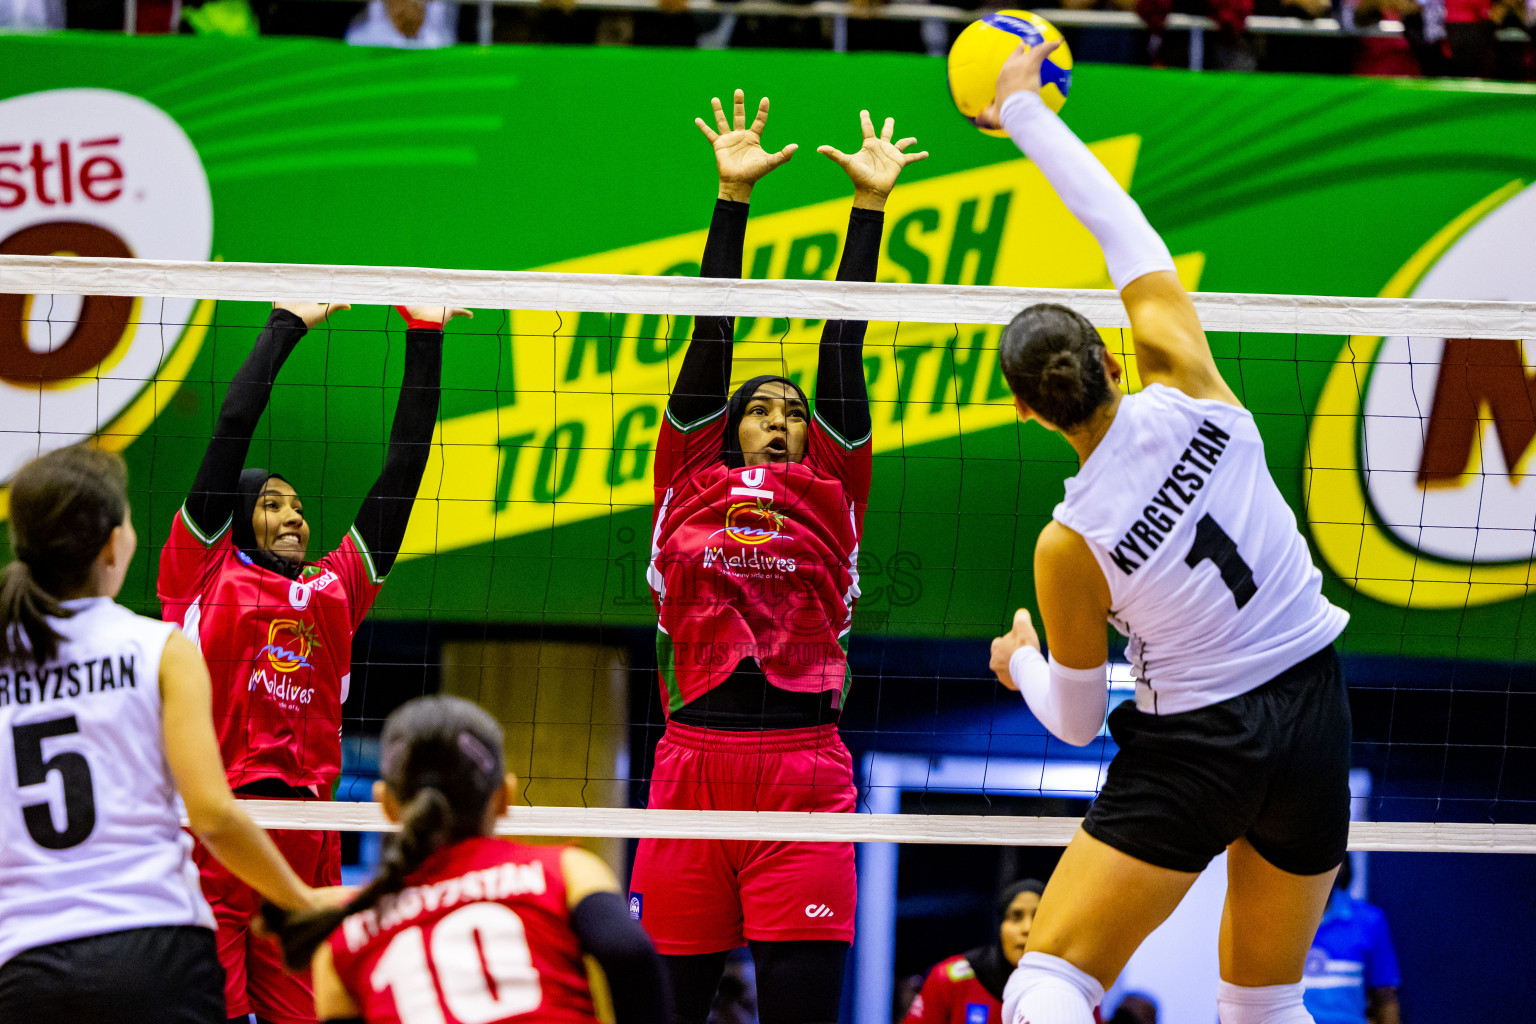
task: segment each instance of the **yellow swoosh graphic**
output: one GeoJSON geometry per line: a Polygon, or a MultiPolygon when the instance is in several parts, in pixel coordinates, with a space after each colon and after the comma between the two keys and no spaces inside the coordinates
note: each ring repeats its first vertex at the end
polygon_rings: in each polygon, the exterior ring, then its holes
{"type": "MultiPolygon", "coordinates": [[[[1383,339],[1379,337],[1351,336],[1331,370],[1314,412],[1304,466],[1304,494],[1307,518],[1318,550],[1333,572],[1363,595],[1400,607],[1422,609],[1462,608],[1524,597],[1531,585],[1536,562],[1490,565],[1446,561],[1403,549],[1375,514],[1367,498],[1360,456],[1361,408],[1369,373],[1383,339]]],[[[1516,179],[1488,195],[1437,233],[1392,277],[1380,293],[1383,298],[1406,297],[1443,254],[1474,225],[1521,190],[1525,183],[1516,179]]]]}

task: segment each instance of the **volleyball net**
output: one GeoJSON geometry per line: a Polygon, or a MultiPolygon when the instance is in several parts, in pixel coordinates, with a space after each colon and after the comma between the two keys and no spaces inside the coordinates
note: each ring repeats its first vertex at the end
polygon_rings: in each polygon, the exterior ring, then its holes
{"type": "MultiPolygon", "coordinates": [[[[1115,750],[1107,735],[1080,749],[1055,741],[987,671],[987,644],[1033,596],[1032,548],[1077,461],[1061,439],[1018,421],[995,355],[1000,327],[1031,302],[1061,302],[1088,316],[1139,387],[1125,313],[1113,291],[753,280],[8,256],[0,261],[0,484],[38,452],[91,437],[126,456],[142,549],[121,600],[156,615],[155,562],[211,431],[225,385],[247,354],[274,297],[351,304],[305,338],[280,377],[249,457],[293,480],[312,526],[311,557],[338,544],[379,469],[399,386],[404,326],[388,305],[423,303],[474,308],[477,318],[447,328],[441,419],[404,548],[356,645],[343,730],[347,771],[336,803],[248,802],[264,826],[374,831],[387,827],[366,796],[382,716],[410,695],[441,690],[480,700],[507,728],[509,765],[524,781],[505,834],[1060,845],[1067,842],[1115,750]],[[864,359],[874,425],[874,485],[859,554],[861,596],[848,649],[853,682],[841,723],[858,772],[861,815],[642,810],[655,742],[665,717],[656,679],[653,608],[645,580],[651,525],[650,460],[670,387],[697,316],[737,317],[732,381],[782,373],[813,394],[820,326],[829,319],[869,319],[864,359]]],[[[1536,546],[1536,488],[1524,469],[1536,431],[1536,304],[1208,293],[1194,296],[1222,373],[1260,425],[1271,470],[1325,574],[1325,594],[1352,615],[1342,642],[1356,722],[1357,810],[1352,848],[1536,852],[1536,632],[1526,618],[1536,546]]],[[[1130,693],[1128,669],[1116,667],[1111,700],[1130,693]]]]}

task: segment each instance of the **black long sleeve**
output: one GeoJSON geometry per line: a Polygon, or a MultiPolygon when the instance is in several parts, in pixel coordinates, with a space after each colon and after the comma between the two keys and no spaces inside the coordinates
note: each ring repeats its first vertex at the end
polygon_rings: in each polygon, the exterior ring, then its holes
{"type": "MultiPolygon", "coordinates": [[[[819,352],[814,409],[819,420],[851,445],[861,444],[871,435],[872,424],[863,365],[863,345],[867,321],[828,321],[824,327],[819,352]]],[[[837,277],[839,281],[873,282],[876,276],[883,228],[883,212],[855,208],[851,211],[846,242],[837,277]]]]}
{"type": "MultiPolygon", "coordinates": [[[[696,317],[691,341],[682,362],[668,407],[670,415],[679,424],[692,424],[719,411],[727,403],[731,369],[731,350],[735,326],[734,317],[696,317]]],[[[749,205],[719,198],[714,209],[701,265],[701,277],[741,278],[744,242],[749,205]]]]}
{"type": "Polygon", "coordinates": [[[216,536],[231,520],[237,502],[237,486],[255,430],[267,406],[276,377],[296,345],[308,330],[301,318],[287,310],[273,309],[247,360],[230,382],[210,441],[184,507],[193,524],[208,537],[216,536]]]}
{"type": "Polygon", "coordinates": [[[376,573],[381,577],[390,570],[399,552],[431,449],[431,441],[439,410],[442,361],[443,335],[441,329],[420,328],[407,330],[405,369],[383,469],[359,510],[354,525],[372,557],[376,573]]]}
{"type": "Polygon", "coordinates": [[[671,1024],[671,998],[661,960],[640,924],[630,918],[627,903],[617,892],[598,892],[584,898],[570,913],[570,924],[583,952],[592,956],[603,970],[611,994],[616,1024],[671,1024]]]}

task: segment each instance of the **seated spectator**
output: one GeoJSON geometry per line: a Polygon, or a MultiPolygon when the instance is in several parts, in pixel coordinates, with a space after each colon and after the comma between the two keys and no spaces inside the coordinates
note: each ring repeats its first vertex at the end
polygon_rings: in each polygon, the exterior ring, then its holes
{"type": "Polygon", "coordinates": [[[346,30],[345,39],[349,45],[425,49],[452,46],[458,41],[458,4],[452,0],[369,0],[367,7],[354,18],[346,30]]]}
{"type": "Polygon", "coordinates": [[[1357,37],[1352,70],[1357,75],[1383,77],[1419,77],[1423,75],[1422,65],[1413,45],[1413,35],[1421,34],[1422,12],[1417,0],[1352,0],[1346,7],[1351,13],[1353,27],[1372,28],[1384,21],[1402,23],[1405,27],[1403,34],[1357,37]]]}
{"type": "MultiPolygon", "coordinates": [[[[1006,887],[999,896],[997,907],[1002,924],[990,943],[940,962],[931,969],[917,997],[913,1000],[903,1024],[1003,1024],[1001,999],[1007,981],[1023,954],[1044,886],[1041,881],[1025,878],[1006,887]]],[[[1095,1021],[1100,1020],[1099,1011],[1095,1007],[1095,1021]]]]}
{"type": "Polygon", "coordinates": [[[1353,898],[1348,891],[1352,878],[1351,861],[1345,858],[1304,968],[1305,1005],[1317,1024],[1400,1024],[1397,990],[1401,977],[1382,910],[1370,904],[1353,898]]]}

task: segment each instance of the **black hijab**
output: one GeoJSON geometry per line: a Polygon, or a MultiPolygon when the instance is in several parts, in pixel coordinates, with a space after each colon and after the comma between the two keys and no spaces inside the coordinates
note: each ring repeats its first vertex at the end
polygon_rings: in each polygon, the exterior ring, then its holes
{"type": "Polygon", "coordinates": [[[291,579],[297,579],[302,568],[302,563],[296,563],[259,547],[252,524],[256,504],[269,481],[275,479],[290,483],[280,474],[258,467],[242,470],[237,484],[236,505],[232,526],[232,538],[236,547],[255,564],[291,579]]]}
{"type": "Polygon", "coordinates": [[[1044,885],[1039,880],[1028,878],[1013,883],[1002,890],[998,897],[997,906],[998,927],[994,931],[992,941],[986,945],[969,951],[963,955],[972,967],[977,981],[995,998],[1001,1001],[1006,984],[1014,969],[1006,958],[1002,949],[1000,927],[1014,899],[1023,892],[1043,893],[1044,885]]]}
{"type": "Polygon", "coordinates": [[[780,382],[792,389],[802,402],[809,406],[803,391],[795,382],[784,377],[775,375],[761,375],[752,378],[741,385],[731,396],[728,402],[724,437],[722,441],[722,457],[729,468],[738,468],[745,465],[743,453],[740,446],[739,429],[745,410],[751,399],[763,384],[771,382],[780,382]]]}

